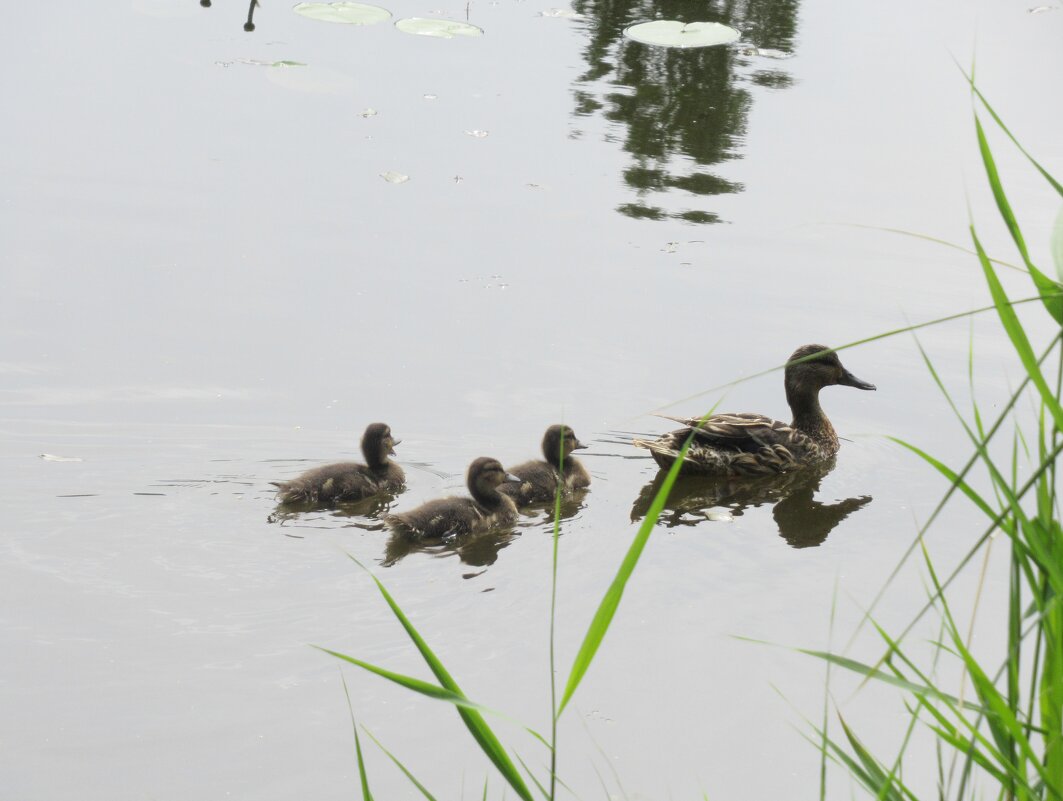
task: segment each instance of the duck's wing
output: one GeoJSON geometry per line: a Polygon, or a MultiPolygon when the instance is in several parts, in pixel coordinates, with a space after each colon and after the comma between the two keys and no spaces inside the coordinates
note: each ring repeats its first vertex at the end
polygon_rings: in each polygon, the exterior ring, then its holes
{"type": "Polygon", "coordinates": [[[667,418],[683,424],[685,428],[666,434],[653,443],[638,440],[635,444],[667,457],[677,458],[679,450],[693,431],[694,438],[684,460],[712,472],[724,472],[742,474],[767,474],[787,471],[802,463],[810,444],[807,436],[787,424],[762,415],[742,413],[713,415],[703,420],[699,418],[667,418]]]}
{"type": "Polygon", "coordinates": [[[659,415],[666,419],[670,419],[687,427],[686,435],[690,433],[689,429],[696,430],[695,442],[723,448],[740,450],[748,452],[775,445],[790,443],[798,432],[790,425],[763,415],[747,413],[717,414],[704,419],[694,417],[682,418],[659,415]]]}

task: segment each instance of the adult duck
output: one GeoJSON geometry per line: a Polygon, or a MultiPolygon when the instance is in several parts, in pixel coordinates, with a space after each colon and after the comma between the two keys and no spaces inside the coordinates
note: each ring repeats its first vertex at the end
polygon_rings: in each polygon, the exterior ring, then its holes
{"type": "Polygon", "coordinates": [[[383,423],[372,423],[366,428],[361,441],[361,450],[367,463],[346,462],[331,464],[312,469],[289,481],[271,482],[278,490],[278,500],[284,504],[296,504],[327,505],[356,502],[383,492],[397,492],[404,488],[405,476],[401,467],[388,458],[395,453],[394,448],[400,441],[393,438],[390,427],[383,423]]]}
{"type": "Polygon", "coordinates": [[[684,457],[683,472],[716,475],[768,475],[786,472],[833,459],[839,448],[838,436],[819,403],[819,393],[824,387],[838,385],[873,391],[875,386],[856,377],[843,366],[836,353],[822,345],[812,344],[799,347],[787,362],[784,381],[786,397],[793,416],[792,422],[788,424],[757,414],[746,413],[713,415],[703,420],[699,418],[669,418],[686,426],[652,441],[637,439],[632,442],[635,446],[648,449],[660,467],[670,467],[679,456],[682,446],[693,432],[693,440],[684,457]]]}

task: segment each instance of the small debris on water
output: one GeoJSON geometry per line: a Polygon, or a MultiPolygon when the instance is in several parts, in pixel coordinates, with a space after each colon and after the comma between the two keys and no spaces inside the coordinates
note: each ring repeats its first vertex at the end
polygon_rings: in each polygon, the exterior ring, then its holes
{"type": "Polygon", "coordinates": [[[434,101],[434,100],[438,99],[438,95],[429,93],[423,94],[423,99],[430,101],[434,101]]]}
{"type": "Polygon", "coordinates": [[[58,455],[44,453],[39,455],[40,458],[45,461],[60,462],[81,462],[84,460],[80,457],[70,457],[58,455]]]}
{"type": "Polygon", "coordinates": [[[709,510],[704,513],[706,520],[714,522],[733,522],[734,518],[731,513],[723,510],[709,510]]]}
{"type": "Polygon", "coordinates": [[[489,135],[489,131],[476,129],[474,130],[465,130],[464,132],[465,134],[475,138],[485,138],[489,135]]]}
{"type": "Polygon", "coordinates": [[[381,178],[390,183],[395,184],[402,184],[409,181],[409,176],[404,174],[393,171],[387,171],[379,174],[381,178]]]}
{"type": "Polygon", "coordinates": [[[363,118],[369,118],[377,115],[378,113],[376,110],[370,107],[363,110],[360,114],[363,118]]]}

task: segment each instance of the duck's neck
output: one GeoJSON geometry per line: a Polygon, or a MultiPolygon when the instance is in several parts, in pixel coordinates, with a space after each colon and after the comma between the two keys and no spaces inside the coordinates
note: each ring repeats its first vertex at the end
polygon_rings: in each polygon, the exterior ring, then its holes
{"type": "Polygon", "coordinates": [[[390,462],[387,453],[375,448],[364,448],[363,455],[370,470],[377,471],[386,470],[390,462]]]}
{"type": "Polygon", "coordinates": [[[486,487],[475,485],[470,485],[469,490],[474,500],[481,505],[488,508],[493,508],[503,502],[504,496],[494,487],[486,487]]]}
{"type": "Polygon", "coordinates": [[[787,383],[786,390],[787,400],[793,415],[792,426],[813,439],[829,447],[837,447],[837,435],[832,425],[820,406],[818,394],[819,390],[800,386],[793,386],[787,383]]]}

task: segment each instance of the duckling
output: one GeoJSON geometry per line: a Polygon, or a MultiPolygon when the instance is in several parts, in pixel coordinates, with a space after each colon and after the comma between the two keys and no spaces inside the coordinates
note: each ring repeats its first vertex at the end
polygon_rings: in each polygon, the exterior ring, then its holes
{"type": "Polygon", "coordinates": [[[270,483],[278,488],[278,500],[284,504],[306,504],[325,505],[355,502],[382,492],[397,492],[404,488],[405,477],[402,468],[387,458],[395,453],[394,448],[400,441],[393,438],[390,427],[383,423],[371,423],[366,429],[361,441],[361,449],[367,464],[348,462],[327,465],[310,470],[289,481],[270,483]]]}
{"type": "Polygon", "coordinates": [[[588,447],[579,442],[571,429],[563,425],[551,425],[546,431],[542,440],[542,451],[545,461],[528,461],[514,467],[508,468],[508,472],[520,478],[521,484],[507,484],[500,487],[499,491],[514,499],[518,506],[541,502],[553,501],[560,481],[563,496],[570,495],[573,490],[587,487],[590,482],[590,475],[581,463],[570,455],[573,451],[588,447]]]}
{"type": "Polygon", "coordinates": [[[694,439],[685,456],[683,471],[715,475],[768,475],[785,472],[832,459],[840,448],[837,434],[819,404],[819,391],[825,386],[842,385],[864,390],[876,390],[875,386],[859,379],[843,367],[836,353],[822,345],[813,344],[800,347],[790,356],[785,371],[784,383],[787,401],[793,415],[792,423],[786,424],[762,415],[745,413],[712,415],[706,419],[667,417],[687,427],[666,434],[654,441],[633,439],[634,446],[648,449],[660,467],[665,468],[674,463],[683,444],[693,430],[694,439]]]}
{"type": "Polygon", "coordinates": [[[395,532],[415,540],[431,539],[436,540],[456,538],[487,532],[495,528],[513,525],[518,517],[514,500],[498,492],[498,486],[506,482],[519,482],[518,477],[508,475],[498,460],[488,457],[479,457],[468,467],[466,483],[472,498],[450,497],[430,501],[409,511],[385,516],[383,521],[395,532]]]}

